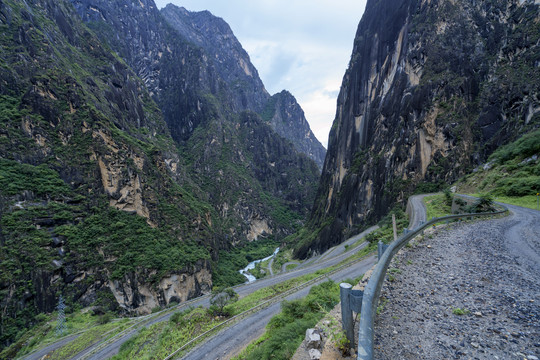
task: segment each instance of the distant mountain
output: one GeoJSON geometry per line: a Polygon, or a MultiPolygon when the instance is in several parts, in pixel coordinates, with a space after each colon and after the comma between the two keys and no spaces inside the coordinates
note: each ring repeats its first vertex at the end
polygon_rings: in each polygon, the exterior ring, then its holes
{"type": "Polygon", "coordinates": [[[313,240],[299,239],[296,256],[304,257],[324,250],[342,241],[346,236],[381,218],[393,204],[404,202],[412,191],[433,191],[454,181],[480,164],[497,148],[540,126],[540,49],[540,3],[533,1],[501,0],[487,1],[443,0],[439,1],[395,0],[369,0],[357,32],[349,68],[344,77],[315,206],[311,216],[310,227],[313,240]]]}
{"type": "Polygon", "coordinates": [[[213,63],[219,76],[228,86],[233,96],[233,111],[250,110],[260,114],[270,96],[264,87],[257,70],[251,62],[249,56],[233,33],[230,27],[223,19],[213,16],[209,11],[193,12],[188,11],[184,8],[169,4],[160,11],[166,21],[185,39],[195,45],[202,48],[213,63]]]}
{"type": "Polygon", "coordinates": [[[289,92],[285,91],[270,97],[248,55],[234,35],[228,24],[223,19],[213,16],[209,11],[195,12],[170,4],[160,11],[169,23],[187,40],[203,48],[210,59],[214,60],[215,67],[222,79],[228,84],[234,99],[235,109],[247,109],[259,113],[272,127],[281,136],[291,141],[297,150],[307,155],[321,168],[323,163],[326,150],[313,134],[300,106],[289,92]]]}
{"type": "Polygon", "coordinates": [[[285,90],[272,96],[267,103],[265,108],[261,114],[264,120],[271,125],[276,132],[292,142],[297,150],[307,155],[316,162],[321,169],[325,159],[326,151],[322,145],[311,131],[308,124],[302,109],[292,94],[285,90]]]}

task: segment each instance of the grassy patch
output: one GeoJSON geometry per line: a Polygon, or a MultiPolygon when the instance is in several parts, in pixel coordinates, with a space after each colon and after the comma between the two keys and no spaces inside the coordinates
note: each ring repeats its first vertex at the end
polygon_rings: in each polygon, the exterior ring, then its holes
{"type": "Polygon", "coordinates": [[[175,314],[170,318],[169,322],[162,322],[140,330],[138,335],[132,338],[122,345],[119,353],[111,358],[115,360],[128,359],[162,359],[192,339],[210,329],[225,320],[223,318],[215,317],[206,309],[200,307],[175,314]]]}
{"type": "Polygon", "coordinates": [[[455,308],[452,310],[452,314],[461,316],[462,315],[466,315],[470,313],[470,311],[466,309],[459,308],[455,308]]]}
{"type": "MultiPolygon", "coordinates": [[[[502,196],[498,196],[494,197],[494,201],[503,203],[513,205],[524,207],[532,209],[539,209],[538,204],[538,197],[534,195],[527,195],[529,196],[516,197],[502,196]]],[[[478,196],[478,194],[474,194],[473,196],[478,196]]]]}
{"type": "Polygon", "coordinates": [[[300,264],[293,263],[292,264],[288,264],[286,267],[286,271],[290,271],[298,267],[299,265],[300,264]]]}
{"type": "Polygon", "coordinates": [[[112,323],[96,326],[86,331],[80,336],[73,341],[62,347],[54,351],[47,359],[58,360],[70,359],[74,356],[88,347],[104,338],[108,338],[113,336],[121,331],[128,326],[126,319],[120,323],[112,323]]]}
{"type": "Polygon", "coordinates": [[[423,199],[425,206],[426,204],[427,219],[430,219],[434,217],[439,217],[451,215],[451,206],[449,206],[445,198],[445,194],[439,194],[435,195],[427,196],[423,199]]]}
{"type": "Polygon", "coordinates": [[[487,165],[480,168],[475,172],[461,179],[456,184],[460,192],[469,193],[490,193],[498,201],[531,208],[536,208],[536,194],[540,192],[540,129],[523,136],[515,142],[501,147],[491,155],[487,165]]]}

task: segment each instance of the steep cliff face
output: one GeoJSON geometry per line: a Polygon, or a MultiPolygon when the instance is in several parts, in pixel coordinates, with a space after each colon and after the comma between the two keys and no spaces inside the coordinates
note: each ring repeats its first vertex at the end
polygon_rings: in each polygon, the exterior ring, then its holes
{"type": "Polygon", "coordinates": [[[158,104],[169,127],[171,134],[176,141],[181,143],[187,140],[196,128],[208,118],[206,110],[208,101],[203,95],[211,95],[217,97],[226,90],[223,83],[217,76],[217,71],[202,49],[192,45],[176,35],[160,14],[153,0],[136,1],[124,0],[113,3],[103,0],[71,0],[73,5],[83,21],[106,43],[124,59],[144,82],[151,94],[158,104]]]}
{"type": "Polygon", "coordinates": [[[287,139],[291,141],[297,150],[307,155],[316,162],[318,166],[322,169],[326,153],[325,149],[311,131],[302,109],[292,94],[285,90],[272,96],[267,103],[262,115],[263,119],[268,122],[273,129],[287,139]]]}
{"type": "Polygon", "coordinates": [[[260,113],[270,96],[264,87],[257,70],[251,62],[248,55],[236,38],[228,24],[223,19],[213,16],[209,11],[191,12],[183,8],[170,4],[160,11],[167,22],[184,38],[190,42],[204,49],[209,58],[213,60],[219,75],[229,86],[232,96],[229,101],[234,111],[249,110],[260,113]]]}
{"type": "Polygon", "coordinates": [[[539,4],[532,1],[494,1],[425,0],[387,1],[373,0],[368,3],[357,33],[350,65],[344,77],[316,203],[311,218],[312,229],[320,229],[316,240],[299,243],[296,254],[302,257],[312,252],[321,251],[341,241],[345,235],[381,217],[393,203],[403,201],[420,183],[447,184],[470,171],[499,146],[539,126],[540,122],[539,86],[540,82],[539,40],[540,34],[539,4]]]}

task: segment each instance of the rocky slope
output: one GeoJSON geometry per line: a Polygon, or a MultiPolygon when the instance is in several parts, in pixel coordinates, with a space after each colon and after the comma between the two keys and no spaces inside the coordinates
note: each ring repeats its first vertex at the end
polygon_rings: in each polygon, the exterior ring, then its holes
{"type": "Polygon", "coordinates": [[[182,301],[211,290],[212,273],[220,251],[265,236],[283,237],[299,226],[313,201],[318,171],[315,163],[295,150],[292,144],[275,133],[258,115],[244,107],[236,108],[235,95],[203,48],[188,42],[166,23],[152,1],[99,2],[38,0],[31,1],[1,0],[0,5],[0,299],[1,310],[0,341],[3,346],[13,341],[25,327],[33,324],[37,313],[54,311],[59,294],[63,294],[70,308],[92,305],[105,310],[145,313],[157,306],[182,301]]]}
{"type": "Polygon", "coordinates": [[[393,203],[402,201],[416,188],[432,190],[449,183],[472,170],[500,145],[513,140],[540,125],[539,86],[540,82],[539,51],[540,25],[539,4],[531,1],[488,1],[478,2],[441,0],[437,1],[388,1],[370,0],[359,26],[349,67],[344,77],[315,206],[311,216],[312,236],[299,241],[296,254],[301,257],[323,250],[341,241],[347,232],[352,232],[381,217],[393,203]]]}
{"type": "Polygon", "coordinates": [[[63,1],[40,0],[29,3],[21,1],[4,1],[0,2],[0,194],[0,286],[2,313],[0,333],[1,344],[9,343],[23,329],[34,321],[36,313],[53,311],[59,294],[63,293],[70,306],[77,304],[148,311],[154,306],[185,299],[211,288],[210,250],[217,234],[212,225],[217,215],[209,204],[201,200],[202,192],[184,172],[184,166],[161,113],[142,82],[129,67],[97,39],[79,20],[71,5],[63,1]]]}

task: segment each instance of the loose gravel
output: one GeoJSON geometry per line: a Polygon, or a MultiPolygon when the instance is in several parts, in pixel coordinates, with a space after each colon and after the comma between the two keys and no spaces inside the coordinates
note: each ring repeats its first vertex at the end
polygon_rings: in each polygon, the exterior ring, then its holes
{"type": "Polygon", "coordinates": [[[503,218],[466,223],[455,223],[427,232],[423,238],[397,255],[389,269],[381,294],[380,311],[375,324],[375,359],[496,359],[507,360],[516,359],[539,360],[540,353],[540,216],[527,210],[528,219],[525,223],[515,215],[503,218]],[[515,249],[525,242],[526,256],[515,249]]]}

